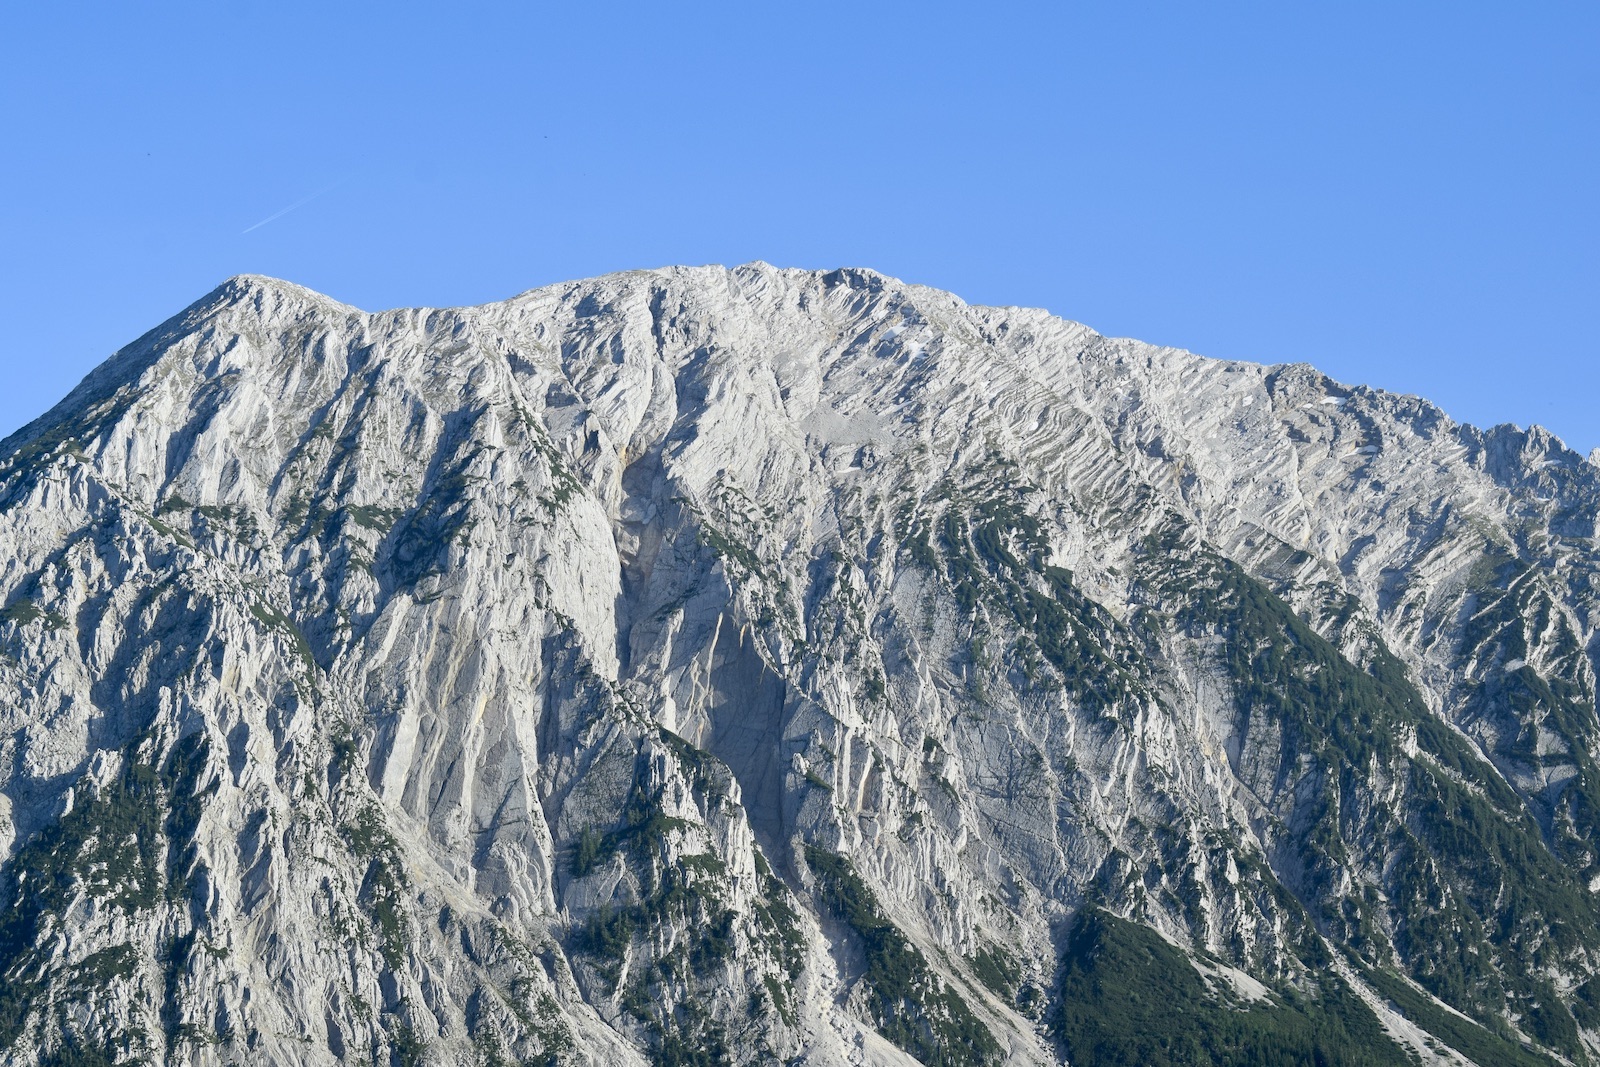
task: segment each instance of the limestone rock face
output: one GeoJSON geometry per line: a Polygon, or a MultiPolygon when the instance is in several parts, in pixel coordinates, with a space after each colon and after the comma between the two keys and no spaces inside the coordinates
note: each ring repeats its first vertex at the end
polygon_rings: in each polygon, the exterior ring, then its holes
{"type": "Polygon", "coordinates": [[[1423,400],[1341,385],[1304,366],[1259,367],[1111,338],[1032,309],[981,307],[863,270],[811,273],[758,265],[629,273],[551,287],[478,308],[365,313],[280,281],[238,277],[119,353],[0,450],[0,1040],[6,1062],[582,1064],[1091,1064],[1093,1039],[1143,1048],[1132,1002],[1092,999],[1128,976],[1093,972],[1126,951],[1233,1022],[1372,1041],[1372,1062],[1591,1063],[1600,1047],[1600,774],[1595,695],[1600,468],[1543,431],[1460,426],[1423,400]]]}

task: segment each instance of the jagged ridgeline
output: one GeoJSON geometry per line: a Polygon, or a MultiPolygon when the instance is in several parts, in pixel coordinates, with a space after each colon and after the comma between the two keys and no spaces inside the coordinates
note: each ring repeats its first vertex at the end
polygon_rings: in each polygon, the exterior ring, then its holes
{"type": "Polygon", "coordinates": [[[56,408],[0,445],[0,1050],[5,1064],[869,1064],[1211,1067],[1600,1064],[1600,732],[1595,695],[1598,468],[1542,431],[1461,427],[1421,400],[1339,385],[1303,366],[1259,367],[1107,338],[1035,310],[981,307],[865,271],[789,272],[761,265],[631,273],[553,287],[480,308],[365,313],[279,281],[239,277],[113,357],[56,408]]]}

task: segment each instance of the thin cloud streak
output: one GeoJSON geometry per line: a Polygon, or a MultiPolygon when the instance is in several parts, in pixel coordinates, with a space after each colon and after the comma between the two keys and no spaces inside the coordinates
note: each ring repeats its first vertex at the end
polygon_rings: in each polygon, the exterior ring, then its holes
{"type": "Polygon", "coordinates": [[[247,234],[261,227],[282,217],[343,184],[348,179],[341,179],[310,194],[241,231],[241,235],[247,234]]]}

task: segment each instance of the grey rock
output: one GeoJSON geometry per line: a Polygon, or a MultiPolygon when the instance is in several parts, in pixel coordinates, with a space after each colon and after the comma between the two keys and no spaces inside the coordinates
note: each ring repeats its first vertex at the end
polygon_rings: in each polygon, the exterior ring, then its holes
{"type": "Polygon", "coordinates": [[[1423,400],[1338,384],[1308,367],[1227,362],[1118,339],[1031,309],[982,307],[864,270],[808,272],[757,265],[628,273],[541,289],[485,307],[366,313],[281,281],[240,276],[109,359],[52,411],[0,445],[0,794],[6,1062],[27,1063],[65,1048],[107,1048],[120,1059],[209,1064],[668,1062],[674,1048],[721,1049],[729,1062],[908,1063],[938,1047],[954,1062],[1060,1063],[1071,1050],[1049,1027],[1070,930],[1087,907],[1150,927],[1245,998],[1341,978],[1395,1040],[1427,1063],[1465,1060],[1382,980],[1572,1063],[1600,1050],[1600,1004],[1586,986],[1600,958],[1600,776],[1594,689],[1600,470],[1543,430],[1461,426],[1423,400]],[[840,854],[923,972],[914,1040],[880,1018],[869,940],[832,902],[828,855],[840,854]],[[938,1025],[946,993],[993,1042],[956,1051],[938,1025]],[[982,958],[1014,961],[1013,989],[985,984],[982,958]]]}

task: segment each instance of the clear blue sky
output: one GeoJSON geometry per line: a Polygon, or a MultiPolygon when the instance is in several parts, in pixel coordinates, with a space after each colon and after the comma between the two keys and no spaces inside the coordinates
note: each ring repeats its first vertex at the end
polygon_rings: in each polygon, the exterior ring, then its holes
{"type": "Polygon", "coordinates": [[[279,275],[365,308],[486,302],[546,283],[626,268],[761,259],[787,266],[863,265],[986,303],[1039,305],[1107,332],[1260,362],[1306,360],[1341,378],[1426,395],[1465,421],[1544,423],[1584,452],[1600,443],[1600,117],[1600,6],[1590,2],[872,4],[213,3],[11,4],[0,17],[0,160],[0,435],[38,415],[107,354],[237,272],[279,275]]]}

